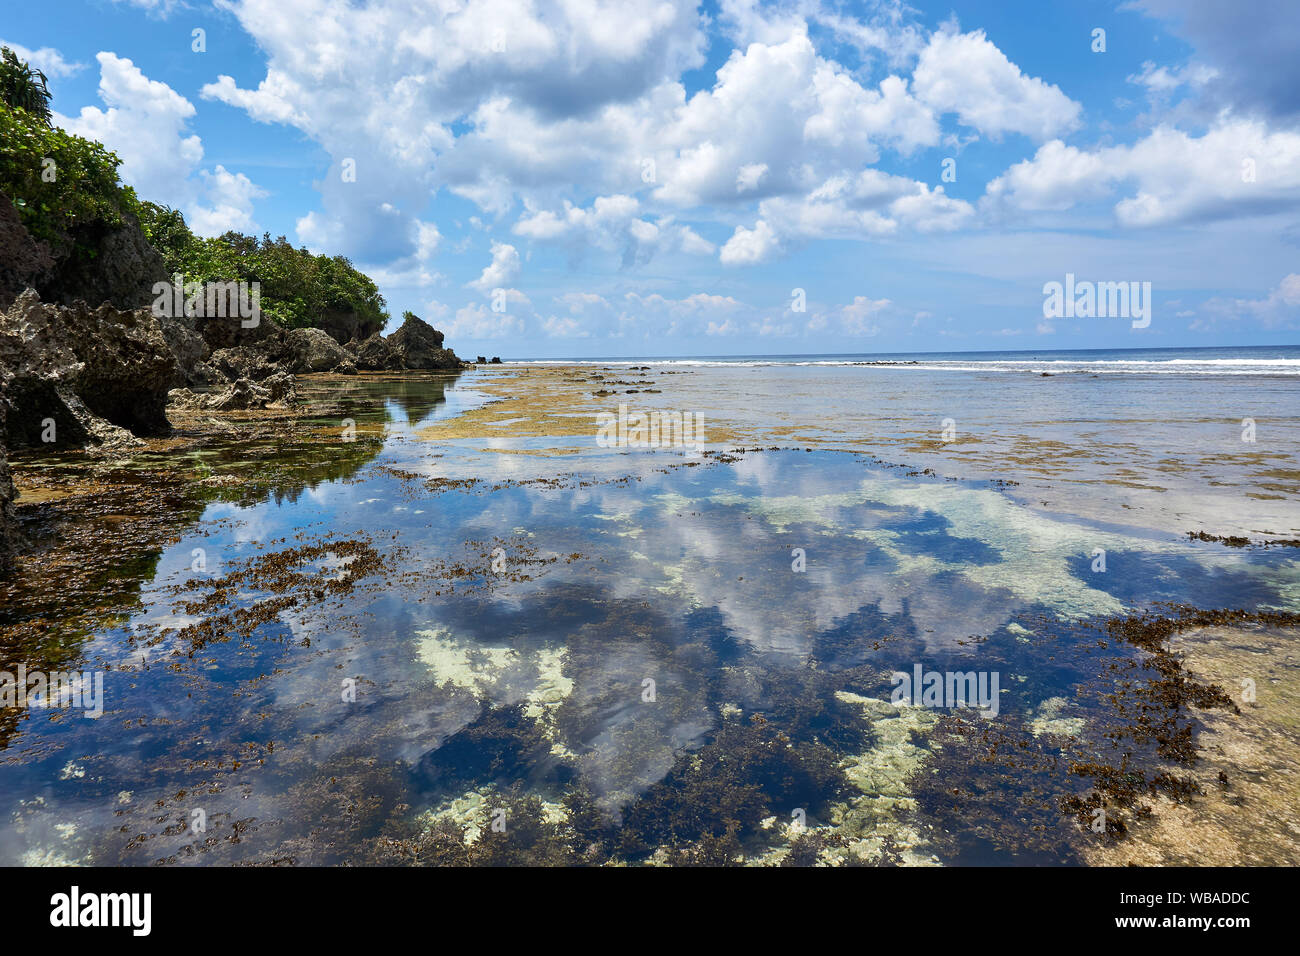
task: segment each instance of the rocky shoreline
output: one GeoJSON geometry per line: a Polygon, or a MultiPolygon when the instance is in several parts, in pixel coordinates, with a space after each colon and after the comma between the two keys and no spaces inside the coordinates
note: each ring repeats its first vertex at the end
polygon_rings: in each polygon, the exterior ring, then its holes
{"type": "Polygon", "coordinates": [[[292,408],[298,400],[298,376],[320,373],[344,374],[454,371],[468,366],[444,345],[444,334],[409,312],[396,332],[341,342],[319,328],[283,328],[265,315],[248,328],[238,317],[158,316],[149,308],[117,309],[109,301],[93,309],[80,299],[69,304],[42,301],[37,291],[28,287],[0,313],[0,573],[5,573],[23,546],[14,511],[15,491],[7,459],[10,453],[21,450],[84,448],[88,450],[125,448],[172,432],[167,410],[221,412],[292,408]]]}

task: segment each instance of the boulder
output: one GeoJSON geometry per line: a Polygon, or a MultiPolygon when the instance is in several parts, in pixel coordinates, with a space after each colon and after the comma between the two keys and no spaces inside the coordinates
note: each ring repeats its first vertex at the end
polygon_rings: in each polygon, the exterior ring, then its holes
{"type": "Polygon", "coordinates": [[[238,346],[216,350],[212,353],[209,362],[212,368],[226,380],[233,381],[243,378],[253,380],[260,380],[283,370],[267,353],[266,349],[253,346],[238,346]]]}
{"type": "Polygon", "coordinates": [[[132,439],[132,435],[166,434],[171,428],[165,414],[167,392],[181,376],[176,361],[157,320],[146,307],[122,312],[105,303],[94,310],[81,301],[70,306],[42,303],[34,290],[26,290],[0,317],[0,360],[7,411],[3,440],[12,448],[46,442],[52,420],[55,445],[132,439]]]}
{"type": "Polygon", "coordinates": [[[255,325],[245,325],[250,320],[239,317],[237,303],[227,301],[223,308],[227,315],[221,316],[198,316],[191,320],[196,330],[201,334],[211,351],[254,345],[279,336],[283,331],[280,325],[265,314],[260,314],[255,325]]]}
{"type": "Polygon", "coordinates": [[[396,371],[402,368],[402,358],[380,334],[376,333],[353,347],[355,368],[365,371],[396,371]]]}
{"type": "Polygon", "coordinates": [[[445,335],[414,315],[408,315],[400,328],[387,338],[387,344],[401,361],[401,368],[409,370],[459,369],[462,363],[451,350],[442,348],[445,335]]]}
{"type": "Polygon", "coordinates": [[[315,320],[315,326],[323,330],[333,337],[337,342],[344,343],[354,340],[363,340],[380,332],[383,324],[382,320],[364,319],[356,312],[325,309],[315,320]]]}
{"type": "Polygon", "coordinates": [[[238,410],[258,408],[265,408],[271,401],[271,394],[269,389],[245,379],[239,379],[226,388],[223,392],[205,397],[204,407],[216,410],[238,410]]]}
{"type": "Polygon", "coordinates": [[[331,371],[345,364],[352,364],[354,357],[324,330],[313,328],[301,328],[288,331],[273,348],[279,361],[288,371],[299,374],[331,371]]]}

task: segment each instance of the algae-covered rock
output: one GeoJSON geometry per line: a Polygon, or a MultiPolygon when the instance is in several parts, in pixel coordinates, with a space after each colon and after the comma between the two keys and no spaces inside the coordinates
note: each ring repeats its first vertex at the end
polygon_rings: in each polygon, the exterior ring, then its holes
{"type": "MultiPolygon", "coordinates": [[[[15,496],[15,491],[8,463],[3,437],[7,412],[7,400],[0,393],[0,574],[6,572],[12,564],[12,558],[18,544],[18,536],[12,502],[15,496]]],[[[4,385],[3,370],[0,370],[0,385],[4,385]]]]}

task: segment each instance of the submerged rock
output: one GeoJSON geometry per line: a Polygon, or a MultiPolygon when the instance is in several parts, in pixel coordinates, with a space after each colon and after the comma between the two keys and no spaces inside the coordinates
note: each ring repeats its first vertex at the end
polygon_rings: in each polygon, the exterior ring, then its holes
{"type": "Polygon", "coordinates": [[[2,438],[10,448],[39,444],[67,445],[131,439],[131,435],[165,434],[171,429],[165,413],[167,392],[181,376],[176,361],[156,318],[145,308],[121,312],[106,304],[92,310],[82,301],[69,306],[42,303],[35,290],[26,290],[0,317],[0,370],[8,409],[2,438]]]}
{"type": "Polygon", "coordinates": [[[7,399],[0,394],[0,575],[9,569],[12,563],[12,558],[18,544],[18,536],[12,502],[15,496],[15,492],[9,467],[3,438],[7,412],[7,399]]]}

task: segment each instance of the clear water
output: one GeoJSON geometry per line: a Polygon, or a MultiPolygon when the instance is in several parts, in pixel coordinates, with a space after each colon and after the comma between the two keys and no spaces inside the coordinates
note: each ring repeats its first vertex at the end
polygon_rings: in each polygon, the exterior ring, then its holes
{"type": "MultiPolygon", "coordinates": [[[[517,838],[527,861],[543,861],[557,832],[593,860],[647,861],[715,839],[728,828],[750,862],[788,851],[795,819],[871,859],[886,839],[906,863],[1009,861],[1042,818],[998,813],[1006,840],[939,838],[952,825],[912,776],[934,761],[936,709],[890,705],[893,671],[972,671],[999,675],[998,724],[1060,748],[1106,719],[1107,669],[1141,661],[1136,649],[1101,645],[1088,624],[1161,602],[1300,611],[1300,565],[1292,548],[1237,550],[1186,538],[1187,527],[1046,509],[984,477],[935,478],[836,445],[868,435],[923,435],[947,409],[996,447],[982,462],[993,476],[1010,427],[1083,445],[1093,433],[1126,450],[1123,465],[1223,453],[1246,409],[1277,425],[1269,447],[1295,455],[1300,383],[1257,368],[1248,388],[1170,375],[1051,381],[993,371],[918,370],[912,386],[881,367],[695,367],[673,381],[672,401],[720,419],[808,424],[822,443],[730,455],[587,451],[571,457],[501,455],[471,439],[432,445],[419,431],[485,401],[476,372],[447,388],[424,381],[348,384],[348,411],[362,424],[382,425],[382,441],[336,475],[286,481],[253,500],[213,500],[144,568],[122,567],[139,598],[127,615],[45,659],[104,674],[105,714],[90,720],[73,711],[6,710],[0,764],[0,863],[414,862],[408,849],[433,827],[490,833],[494,810],[508,806],[507,833],[519,798],[542,800],[542,829],[517,838]],[[325,544],[290,567],[302,574],[277,593],[264,576],[228,577],[269,555],[325,544]],[[341,542],[358,542],[380,563],[349,579],[341,542]]],[[[1031,784],[1044,806],[1060,794],[1087,790],[1063,771],[1031,784]]],[[[1119,464],[1103,453],[1071,467],[1095,478],[1119,464]]]]}

